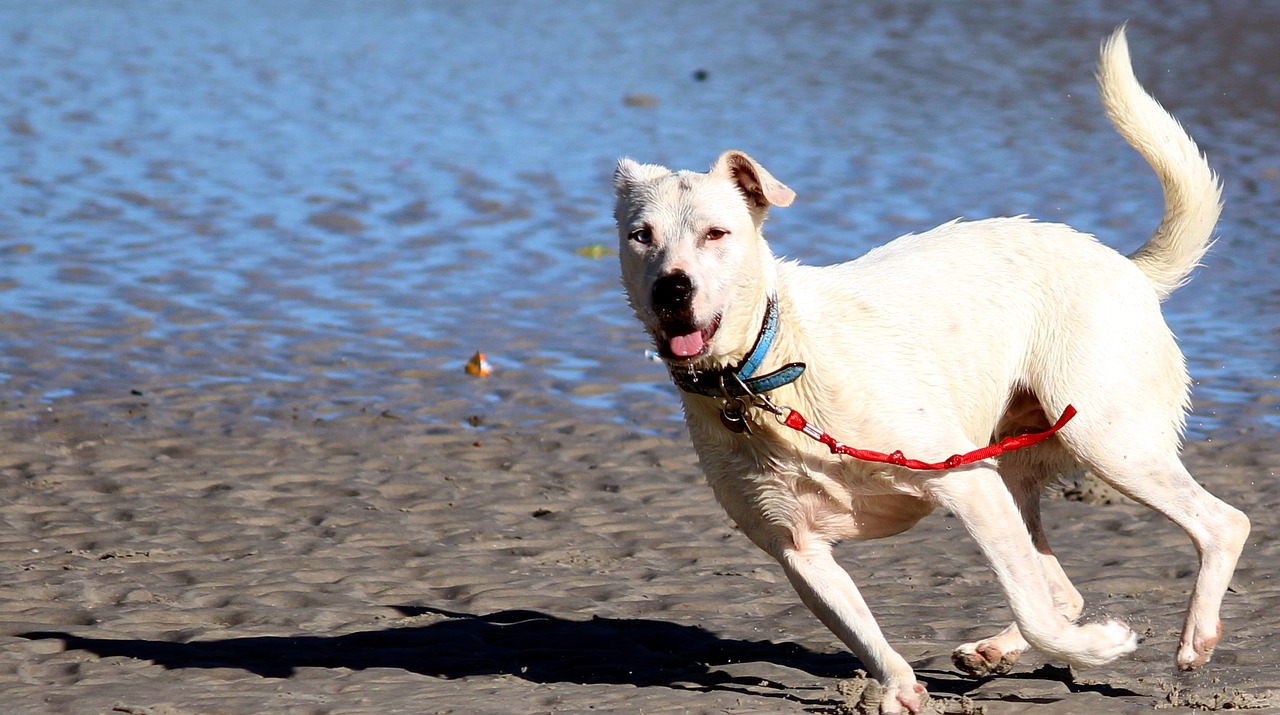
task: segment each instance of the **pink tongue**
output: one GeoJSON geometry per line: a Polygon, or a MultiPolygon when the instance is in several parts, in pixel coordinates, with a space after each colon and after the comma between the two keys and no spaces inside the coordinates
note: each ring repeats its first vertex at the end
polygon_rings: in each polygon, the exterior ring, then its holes
{"type": "Polygon", "coordinates": [[[678,357],[692,357],[698,355],[703,348],[705,344],[701,331],[697,331],[686,335],[672,337],[669,344],[672,353],[678,357]]]}

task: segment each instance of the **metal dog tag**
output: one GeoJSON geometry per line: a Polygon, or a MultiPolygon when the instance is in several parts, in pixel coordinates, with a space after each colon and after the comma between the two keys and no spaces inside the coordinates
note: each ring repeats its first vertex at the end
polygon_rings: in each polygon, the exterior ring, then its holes
{"type": "Polygon", "coordinates": [[[744,415],[743,405],[741,399],[736,399],[723,406],[720,415],[720,419],[723,425],[729,430],[737,434],[744,434],[751,435],[751,427],[744,415]]]}

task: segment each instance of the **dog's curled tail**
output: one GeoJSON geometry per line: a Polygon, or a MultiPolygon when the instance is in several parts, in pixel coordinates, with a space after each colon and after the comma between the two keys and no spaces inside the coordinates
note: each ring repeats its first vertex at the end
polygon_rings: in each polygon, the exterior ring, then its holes
{"type": "Polygon", "coordinates": [[[1194,142],[1178,122],[1143,89],[1133,73],[1123,25],[1102,43],[1097,77],[1103,105],[1110,120],[1123,138],[1143,156],[1155,171],[1163,189],[1165,208],[1163,219],[1148,241],[1129,257],[1152,281],[1161,300],[1183,285],[1211,245],[1211,236],[1221,210],[1221,183],[1194,142]]]}

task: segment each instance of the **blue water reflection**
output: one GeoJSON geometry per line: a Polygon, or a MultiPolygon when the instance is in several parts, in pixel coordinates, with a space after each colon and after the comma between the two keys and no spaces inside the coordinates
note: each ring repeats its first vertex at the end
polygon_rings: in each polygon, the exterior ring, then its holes
{"type": "Polygon", "coordinates": [[[618,154],[697,169],[731,146],[750,151],[801,195],[796,207],[775,215],[769,233],[776,252],[811,262],[842,261],[904,232],[925,230],[952,217],[1026,214],[1071,224],[1124,251],[1139,245],[1158,221],[1161,200],[1155,178],[1104,122],[1091,82],[1096,42],[1127,19],[1139,75],[1199,139],[1228,184],[1220,241],[1194,282],[1167,305],[1198,382],[1191,435],[1280,428],[1277,287],[1280,162],[1273,117],[1280,115],[1280,9],[1267,5],[1172,6],[1154,1],[1113,9],[1052,3],[831,3],[509,3],[357,4],[334,2],[1,5],[0,32],[0,378],[11,397],[54,401],[135,384],[245,382],[306,391],[333,385],[380,400],[450,400],[534,419],[547,400],[565,400],[636,424],[675,423],[675,404],[623,302],[613,260],[581,257],[576,248],[613,242],[608,176],[618,154]],[[500,374],[482,386],[461,376],[460,365],[477,348],[489,353],[500,374]]]}

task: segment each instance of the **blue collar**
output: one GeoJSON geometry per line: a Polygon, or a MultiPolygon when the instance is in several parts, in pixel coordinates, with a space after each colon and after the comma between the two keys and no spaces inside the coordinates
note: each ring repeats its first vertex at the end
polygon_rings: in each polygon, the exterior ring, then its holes
{"type": "Polygon", "coordinates": [[[788,363],[776,371],[757,377],[756,373],[762,364],[777,334],[779,316],[775,298],[769,298],[763,323],[754,345],[737,368],[723,368],[711,370],[697,370],[681,367],[670,367],[669,371],[675,385],[685,392],[726,399],[766,393],[797,380],[806,368],[803,362],[788,363]]]}

